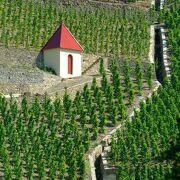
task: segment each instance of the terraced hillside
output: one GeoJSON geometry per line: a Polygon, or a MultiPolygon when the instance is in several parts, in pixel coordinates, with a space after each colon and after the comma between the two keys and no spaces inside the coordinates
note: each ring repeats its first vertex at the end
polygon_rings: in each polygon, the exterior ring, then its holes
{"type": "Polygon", "coordinates": [[[170,67],[171,69],[171,74],[168,79],[164,79],[163,86],[149,99],[147,99],[145,103],[141,103],[140,111],[135,111],[135,115],[132,120],[132,122],[128,121],[124,123],[122,130],[118,131],[112,139],[111,147],[107,157],[109,164],[117,168],[117,179],[126,179],[130,176],[134,179],[180,179],[180,163],[179,159],[180,149],[180,138],[179,134],[180,128],[179,120],[180,116],[180,99],[179,92],[180,88],[179,57],[180,50],[178,44],[180,40],[179,31],[179,19],[180,11],[179,1],[175,0],[167,0],[161,9],[159,22],[164,24],[164,28],[167,28],[166,34],[168,41],[168,48],[170,52],[169,58],[171,63],[170,67]]]}
{"type": "Polygon", "coordinates": [[[155,85],[152,76],[150,69],[147,77],[142,76],[141,65],[137,64],[136,79],[130,78],[130,70],[127,61],[124,66],[124,78],[120,76],[115,62],[112,66],[111,74],[107,74],[104,68],[102,59],[100,69],[102,79],[99,86],[94,78],[91,86],[85,85],[82,92],[77,92],[74,100],[72,100],[66,91],[62,100],[58,97],[52,102],[46,94],[42,102],[37,96],[29,103],[25,96],[19,106],[16,100],[12,99],[8,102],[4,97],[0,97],[0,174],[2,178],[9,179],[37,179],[62,179],[66,178],[73,179],[81,178],[79,179],[89,178],[89,169],[87,169],[87,154],[92,150],[95,145],[101,141],[107,131],[111,130],[118,124],[122,122],[132,110],[132,105],[134,106],[139,103],[138,95],[147,96],[151,89],[155,85]]]}
{"type": "MultiPolygon", "coordinates": [[[[85,84],[81,90],[76,92],[75,98],[71,98],[67,91],[72,91],[71,85],[62,98],[57,96],[52,101],[46,93],[42,98],[34,97],[29,100],[23,95],[22,101],[17,101],[11,97],[8,101],[5,97],[0,96],[0,179],[71,179],[91,179],[88,157],[95,147],[101,143],[104,138],[118,126],[125,124],[125,128],[117,133],[116,138],[120,138],[124,144],[116,144],[116,139],[111,143],[112,149],[110,156],[111,162],[119,167],[119,179],[127,179],[130,174],[138,179],[142,177],[147,178],[147,171],[153,178],[158,176],[153,176],[157,171],[166,176],[164,171],[168,170],[167,177],[172,177],[170,171],[174,164],[159,161],[161,157],[166,157],[166,151],[175,146],[179,139],[178,125],[176,121],[179,117],[179,80],[178,49],[172,49],[173,66],[171,85],[167,81],[163,87],[159,88],[158,94],[153,94],[152,99],[147,100],[147,104],[141,103],[140,113],[135,112],[134,122],[129,122],[127,118],[139,104],[141,100],[148,96],[158,84],[154,72],[154,64],[150,62],[148,55],[150,50],[150,27],[152,20],[149,11],[127,6],[115,8],[103,6],[99,8],[79,2],[78,6],[66,5],[59,4],[59,1],[54,1],[22,0],[17,1],[1,0],[0,7],[0,44],[7,49],[16,48],[29,50],[40,51],[49,38],[63,20],[77,39],[85,49],[85,53],[104,57],[108,56],[111,62],[108,70],[104,67],[103,58],[100,58],[99,74],[94,74],[90,77],[94,81],[89,85],[85,84]]],[[[160,18],[170,29],[170,45],[175,48],[178,43],[178,30],[176,26],[179,16],[176,10],[176,4],[171,8],[161,12],[160,18]]],[[[66,81],[62,83],[58,79],[54,79],[60,83],[54,87],[59,91],[59,84],[66,84],[66,81]]],[[[0,65],[6,65],[5,57],[2,62],[0,57],[0,65]]],[[[117,1],[107,1],[112,4],[117,1]]]]}
{"type": "Polygon", "coordinates": [[[117,56],[122,55],[126,57],[133,57],[146,59],[149,51],[149,30],[150,20],[147,12],[133,8],[122,8],[114,10],[107,8],[91,8],[91,6],[69,6],[67,7],[56,5],[52,3],[32,0],[24,1],[23,0],[17,1],[2,0],[0,6],[0,12],[1,16],[0,23],[0,42],[4,44],[6,47],[10,46],[14,46],[18,48],[37,49],[38,51],[42,48],[53,33],[63,20],[67,26],[84,48],[86,53],[90,53],[108,55],[112,54],[117,56]]]}

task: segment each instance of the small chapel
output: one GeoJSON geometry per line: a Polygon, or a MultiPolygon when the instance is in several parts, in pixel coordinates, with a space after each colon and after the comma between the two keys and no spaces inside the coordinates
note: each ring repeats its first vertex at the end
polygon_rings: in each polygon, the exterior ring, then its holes
{"type": "Polygon", "coordinates": [[[82,47],[71,33],[67,27],[65,25],[63,21],[60,26],[48,41],[42,49],[44,57],[44,65],[51,68],[55,70],[56,74],[62,78],[69,78],[81,76],[82,72],[82,55],[83,49],[82,47]]]}

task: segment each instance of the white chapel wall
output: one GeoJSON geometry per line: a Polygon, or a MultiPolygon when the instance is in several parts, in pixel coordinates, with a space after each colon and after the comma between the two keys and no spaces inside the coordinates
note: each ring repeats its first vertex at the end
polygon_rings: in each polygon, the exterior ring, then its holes
{"type": "Polygon", "coordinates": [[[63,78],[68,78],[81,76],[82,72],[82,71],[81,64],[82,66],[81,57],[81,53],[79,51],[75,51],[71,50],[60,49],[60,76],[63,78]],[[72,55],[73,59],[73,74],[68,74],[68,55],[72,55]]]}

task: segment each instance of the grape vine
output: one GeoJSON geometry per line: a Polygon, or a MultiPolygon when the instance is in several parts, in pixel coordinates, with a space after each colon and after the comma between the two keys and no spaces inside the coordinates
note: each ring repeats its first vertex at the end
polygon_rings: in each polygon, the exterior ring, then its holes
{"type": "Polygon", "coordinates": [[[148,46],[149,42],[149,16],[147,16],[147,12],[142,10],[125,8],[116,9],[100,8],[95,8],[87,6],[64,6],[58,2],[40,1],[30,0],[26,1],[22,0],[16,1],[2,0],[0,6],[0,12],[1,16],[0,21],[0,42],[7,46],[15,45],[17,47],[40,50],[52,35],[63,20],[72,33],[78,40],[85,50],[85,53],[92,53],[96,54],[99,53],[109,55],[107,54],[125,55],[128,57],[141,57],[146,58],[149,50],[148,46]]]}

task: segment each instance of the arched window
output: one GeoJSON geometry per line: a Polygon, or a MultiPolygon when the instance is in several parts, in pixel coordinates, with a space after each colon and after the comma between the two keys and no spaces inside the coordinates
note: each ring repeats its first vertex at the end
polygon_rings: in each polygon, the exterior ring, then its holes
{"type": "Polygon", "coordinates": [[[73,74],[73,59],[72,55],[69,54],[68,57],[68,74],[73,74]]]}

